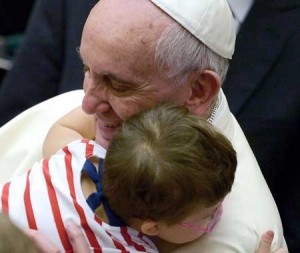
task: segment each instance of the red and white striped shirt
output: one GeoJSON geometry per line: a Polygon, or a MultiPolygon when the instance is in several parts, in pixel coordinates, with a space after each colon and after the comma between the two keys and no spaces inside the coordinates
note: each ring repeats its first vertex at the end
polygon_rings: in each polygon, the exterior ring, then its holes
{"type": "Polygon", "coordinates": [[[20,228],[29,228],[37,230],[44,234],[60,248],[62,252],[72,252],[72,248],[65,229],[65,225],[70,219],[81,226],[93,252],[105,252],[109,253],[118,252],[146,252],[157,253],[158,251],[154,244],[145,236],[141,233],[129,227],[115,227],[105,223],[100,218],[96,216],[88,205],[81,189],[81,174],[82,168],[87,158],[94,156],[104,159],[106,151],[94,142],[89,140],[79,140],[72,143],[60,150],[48,160],[43,160],[34,164],[33,168],[24,175],[15,179],[12,181],[0,186],[0,192],[1,196],[0,207],[3,213],[8,215],[11,220],[20,228]]]}

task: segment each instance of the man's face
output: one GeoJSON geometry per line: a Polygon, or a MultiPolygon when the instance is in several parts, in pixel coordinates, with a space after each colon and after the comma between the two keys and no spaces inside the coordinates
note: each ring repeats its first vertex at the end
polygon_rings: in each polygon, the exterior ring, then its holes
{"type": "Polygon", "coordinates": [[[168,23],[167,19],[161,20],[161,13],[150,1],[132,0],[130,5],[121,0],[101,0],[94,8],[90,14],[84,29],[80,49],[80,54],[83,61],[85,74],[84,85],[85,96],[82,103],[83,110],[87,113],[95,115],[96,123],[96,142],[106,147],[115,133],[116,129],[124,120],[140,111],[160,102],[174,102],[178,104],[184,104],[189,93],[189,89],[185,87],[175,88],[166,78],[162,78],[154,62],[154,46],[161,32],[168,23]]]}

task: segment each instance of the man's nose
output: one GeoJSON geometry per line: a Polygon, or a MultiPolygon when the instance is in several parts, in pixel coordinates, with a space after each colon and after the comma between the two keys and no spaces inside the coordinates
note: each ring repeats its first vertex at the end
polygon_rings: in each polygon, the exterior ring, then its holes
{"type": "Polygon", "coordinates": [[[95,81],[91,79],[88,80],[87,81],[85,77],[84,84],[84,90],[85,94],[82,103],[82,108],[86,114],[91,114],[107,112],[110,108],[109,102],[108,101],[108,97],[107,90],[99,84],[95,83],[95,81]]]}

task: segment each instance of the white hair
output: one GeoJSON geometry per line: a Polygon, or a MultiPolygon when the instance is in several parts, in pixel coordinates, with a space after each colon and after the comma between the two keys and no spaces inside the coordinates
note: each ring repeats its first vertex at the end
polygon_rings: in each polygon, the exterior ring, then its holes
{"type": "Polygon", "coordinates": [[[199,40],[178,23],[172,23],[165,28],[156,44],[155,53],[155,61],[162,73],[167,67],[167,78],[171,79],[178,85],[185,82],[187,77],[192,71],[199,70],[201,71],[206,70],[211,70],[218,74],[222,83],[224,82],[229,64],[229,60],[220,56],[207,47],[204,43],[199,40]]]}

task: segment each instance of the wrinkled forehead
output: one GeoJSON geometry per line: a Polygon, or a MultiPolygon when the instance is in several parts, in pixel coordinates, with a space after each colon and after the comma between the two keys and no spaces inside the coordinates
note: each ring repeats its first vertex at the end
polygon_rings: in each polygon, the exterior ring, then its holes
{"type": "Polygon", "coordinates": [[[113,73],[118,76],[122,75],[122,79],[129,76],[133,77],[139,81],[136,82],[145,82],[157,77],[157,65],[155,62],[155,53],[156,43],[165,27],[171,22],[171,18],[164,13],[149,0],[101,0],[92,10],[88,18],[83,31],[80,49],[80,53],[84,63],[95,72],[99,74],[105,72],[113,73]]]}
{"type": "Polygon", "coordinates": [[[85,29],[91,29],[102,33],[103,34],[109,33],[121,36],[126,36],[132,39],[139,37],[157,39],[160,35],[163,29],[170,23],[174,21],[149,0],[132,0],[128,1],[120,0],[100,0],[91,11],[86,22],[85,29]]]}
{"type": "Polygon", "coordinates": [[[117,34],[121,37],[133,40],[142,36],[146,40],[157,40],[165,27],[172,22],[176,22],[180,24],[213,51],[217,54],[225,58],[231,58],[234,51],[235,40],[234,21],[228,4],[226,0],[207,0],[203,1],[195,0],[150,0],[101,0],[92,10],[89,16],[85,27],[91,27],[96,31],[109,32],[117,34]]]}

